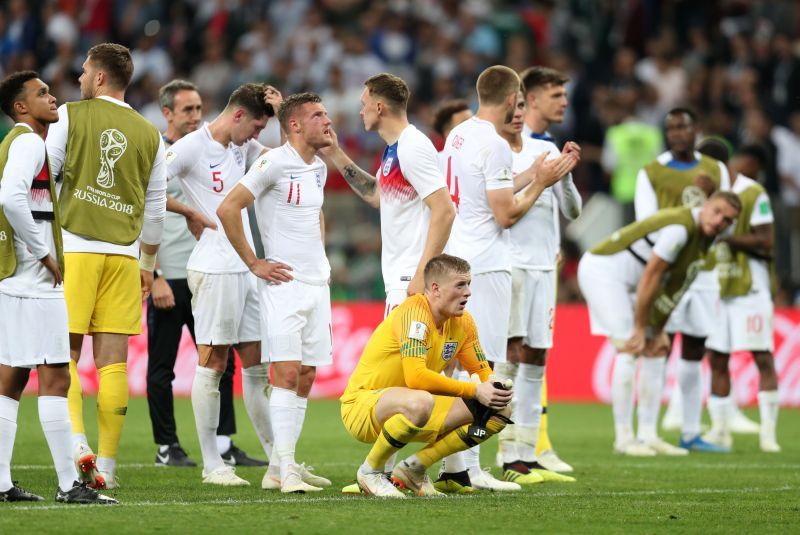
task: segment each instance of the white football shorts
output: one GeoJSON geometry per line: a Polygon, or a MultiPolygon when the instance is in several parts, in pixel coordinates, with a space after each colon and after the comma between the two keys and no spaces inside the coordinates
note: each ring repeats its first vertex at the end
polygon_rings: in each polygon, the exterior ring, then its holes
{"type": "Polygon", "coordinates": [[[556,298],[556,270],[537,270],[512,268],[512,287],[511,310],[509,321],[509,338],[523,337],[523,344],[532,348],[548,349],[552,347],[553,341],[554,314],[556,298]]]}
{"type": "Polygon", "coordinates": [[[67,364],[70,358],[68,316],[65,300],[61,298],[35,298],[17,297],[0,293],[0,364],[13,367],[30,368],[45,364],[67,364]]]}
{"type": "Polygon", "coordinates": [[[706,343],[706,347],[722,353],[730,353],[738,351],[774,351],[773,321],[774,309],[773,303],[769,292],[754,292],[747,295],[718,301],[717,312],[713,323],[714,327],[706,343]]]}
{"type": "Polygon", "coordinates": [[[507,362],[507,342],[508,326],[511,303],[512,281],[511,273],[507,271],[496,271],[473,275],[471,285],[471,295],[468,300],[466,307],[473,317],[477,327],[479,340],[488,360],[494,362],[507,362]]]}
{"type": "Polygon", "coordinates": [[[260,312],[256,284],[256,277],[249,272],[231,273],[205,273],[189,270],[187,274],[187,283],[192,295],[192,309],[195,325],[195,338],[197,344],[215,346],[237,344],[241,342],[252,342],[261,340],[260,312]]]}

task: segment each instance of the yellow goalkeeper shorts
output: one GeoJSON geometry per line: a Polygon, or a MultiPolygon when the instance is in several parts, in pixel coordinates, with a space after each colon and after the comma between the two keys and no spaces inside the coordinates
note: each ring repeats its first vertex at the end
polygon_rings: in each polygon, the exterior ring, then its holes
{"type": "MultiPolygon", "coordinates": [[[[379,399],[386,389],[360,391],[342,401],[341,410],[342,421],[350,434],[359,441],[367,443],[374,443],[381,432],[381,425],[378,421],[375,414],[375,408],[379,399]]],[[[430,418],[422,428],[423,430],[415,436],[414,442],[431,443],[445,431],[445,421],[448,414],[457,398],[449,396],[434,395],[434,406],[430,418]]]]}
{"type": "Polygon", "coordinates": [[[64,289],[69,318],[69,332],[79,334],[90,334],[99,332],[136,335],[141,333],[142,310],[142,299],[140,273],[137,259],[122,255],[111,255],[96,253],[65,253],[64,289]]]}

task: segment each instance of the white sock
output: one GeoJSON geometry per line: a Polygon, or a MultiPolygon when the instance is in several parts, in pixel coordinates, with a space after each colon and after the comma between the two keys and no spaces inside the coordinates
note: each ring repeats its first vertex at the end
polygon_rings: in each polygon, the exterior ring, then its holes
{"type": "Polygon", "coordinates": [[[480,463],[480,446],[478,445],[470,448],[461,452],[462,458],[468,470],[473,471],[479,472],[481,470],[480,463]]]}
{"type": "Polygon", "coordinates": [[[270,402],[270,415],[274,434],[273,455],[279,463],[281,481],[285,478],[290,465],[295,463],[294,457],[296,442],[296,411],[298,403],[296,393],[288,389],[273,387],[270,402]]]}
{"type": "Polygon", "coordinates": [[[72,447],[74,451],[78,444],[83,444],[88,446],[88,439],[84,433],[72,433],[72,447]]]}
{"type": "Polygon", "coordinates": [[[772,391],[759,391],[758,397],[761,426],[760,435],[762,439],[767,439],[776,442],[776,427],[779,409],[779,403],[778,390],[772,391]]]}
{"type": "Polygon", "coordinates": [[[191,399],[203,462],[203,473],[207,474],[224,465],[218,447],[216,433],[219,423],[220,399],[219,385],[222,373],[209,368],[198,366],[195,371],[191,393],[191,399]]]}
{"type": "MultiPolygon", "coordinates": [[[[520,456],[517,449],[516,424],[508,424],[504,428],[498,435],[498,453],[503,463],[510,463],[520,459],[520,456]]],[[[502,379],[509,378],[515,381],[514,389],[515,393],[511,403],[512,421],[516,422],[516,418],[519,396],[520,398],[518,377],[519,363],[504,362],[506,363],[495,363],[495,373],[502,379]]],[[[455,470],[448,470],[446,472],[455,473],[455,470]]],[[[459,464],[463,464],[462,460],[459,464]]]]}
{"type": "Polygon", "coordinates": [[[657,438],[657,425],[664,381],[664,373],[666,361],[666,357],[651,357],[643,356],[638,381],[638,426],[637,435],[638,439],[647,442],[657,438]]]}
{"type": "Polygon", "coordinates": [[[96,464],[98,471],[100,471],[110,475],[110,479],[114,479],[116,464],[116,459],[103,457],[98,456],[96,460],[96,464]]]}
{"type": "MultiPolygon", "coordinates": [[[[536,462],[536,444],[538,437],[540,421],[542,412],[541,397],[545,367],[531,364],[520,363],[514,388],[518,401],[516,412],[512,417],[516,428],[516,452],[519,456],[516,460],[521,460],[527,462],[536,462]]],[[[504,460],[504,462],[513,462],[513,460],[504,460]]]]}
{"type": "Polygon", "coordinates": [[[620,446],[633,439],[634,383],[635,378],[636,360],[633,355],[625,353],[616,354],[612,378],[612,409],[616,436],[615,445],[620,446]]]}
{"type": "Polygon", "coordinates": [[[711,421],[712,430],[724,433],[730,433],[731,418],[733,413],[732,411],[735,407],[732,399],[730,395],[724,397],[712,395],[708,398],[708,409],[711,421]]]}
{"type": "Polygon", "coordinates": [[[299,441],[299,438],[302,431],[307,410],[308,399],[303,397],[297,396],[297,405],[295,415],[296,426],[295,433],[295,442],[299,441]]]}
{"type": "Polygon", "coordinates": [[[10,467],[17,427],[17,420],[19,401],[4,396],[0,396],[0,491],[6,491],[11,489],[13,485],[10,471],[10,467]]]}
{"type": "Polygon", "coordinates": [[[467,470],[464,458],[462,454],[464,452],[458,452],[445,457],[442,461],[440,469],[440,473],[458,473],[467,470]]]}
{"type": "Polygon", "coordinates": [[[220,455],[228,452],[232,446],[232,440],[231,436],[227,435],[216,435],[215,441],[217,449],[220,455]]]}
{"type": "MultiPolygon", "coordinates": [[[[669,402],[663,419],[680,424],[682,416],[682,410],[683,402],[679,382],[676,382],[669,394],[669,402]]],[[[679,361],[684,359],[679,359],[679,361]]]]}
{"type": "Polygon", "coordinates": [[[678,363],[678,379],[682,401],[682,429],[681,434],[683,439],[688,441],[700,434],[700,430],[702,409],[702,386],[701,361],[691,361],[681,358],[678,363]]]}
{"type": "Polygon", "coordinates": [[[68,401],[66,397],[52,396],[39,396],[38,401],[38,407],[39,419],[51,453],[58,479],[58,485],[62,491],[68,491],[79,478],[75,464],[71,447],[72,443],[72,429],[69,417],[68,401]]]}
{"type": "Polygon", "coordinates": [[[270,420],[269,405],[269,399],[267,395],[267,389],[269,385],[269,364],[258,364],[242,370],[243,397],[246,410],[266,455],[271,459],[272,455],[273,434],[270,420]]]}

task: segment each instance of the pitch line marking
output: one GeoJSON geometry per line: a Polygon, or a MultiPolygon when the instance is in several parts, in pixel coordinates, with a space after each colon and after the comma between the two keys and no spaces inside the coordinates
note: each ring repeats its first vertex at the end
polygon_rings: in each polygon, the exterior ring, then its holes
{"type": "MultiPolygon", "coordinates": [[[[697,494],[701,495],[735,493],[789,492],[798,490],[798,487],[786,485],[778,487],[710,488],[693,489],[618,491],[594,492],[579,493],[571,492],[494,493],[487,493],[483,496],[496,500],[503,500],[536,497],[585,497],[590,494],[594,496],[616,497],[620,496],[687,495],[697,494]]],[[[376,504],[388,503],[381,499],[370,499],[364,496],[338,496],[310,497],[303,499],[295,499],[288,497],[246,500],[227,499],[188,501],[158,502],[124,502],[120,505],[127,508],[142,507],[176,507],[206,505],[252,505],[294,503],[321,503],[344,502],[362,499],[376,504]]],[[[11,506],[8,510],[19,511],[37,511],[57,509],[71,509],[80,510],[88,506],[77,506],[69,504],[53,504],[40,506],[11,506]]],[[[448,499],[474,499],[474,497],[452,497],[448,499]]],[[[90,507],[109,507],[104,505],[95,505],[90,507]]],[[[449,498],[432,498],[445,500],[449,498]]]]}

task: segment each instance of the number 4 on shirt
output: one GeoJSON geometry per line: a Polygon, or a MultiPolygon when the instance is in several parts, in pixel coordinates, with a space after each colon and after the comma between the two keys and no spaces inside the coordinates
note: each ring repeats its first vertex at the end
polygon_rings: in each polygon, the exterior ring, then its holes
{"type": "Polygon", "coordinates": [[[459,187],[458,182],[458,178],[456,175],[452,175],[451,170],[451,164],[452,156],[449,156],[447,162],[447,170],[446,181],[449,194],[454,205],[455,205],[456,211],[458,211],[460,200],[459,187]]]}

